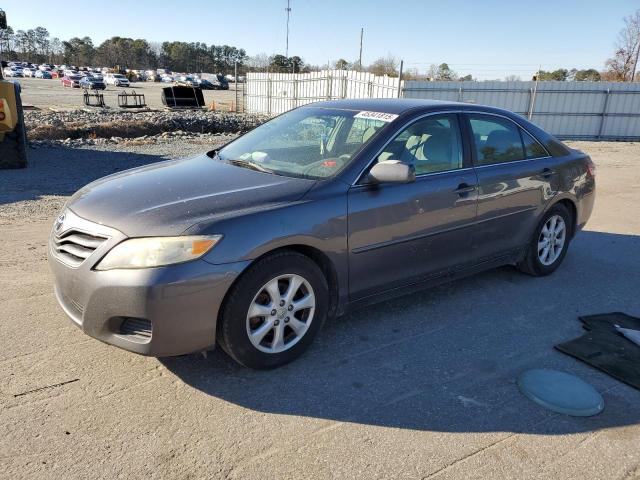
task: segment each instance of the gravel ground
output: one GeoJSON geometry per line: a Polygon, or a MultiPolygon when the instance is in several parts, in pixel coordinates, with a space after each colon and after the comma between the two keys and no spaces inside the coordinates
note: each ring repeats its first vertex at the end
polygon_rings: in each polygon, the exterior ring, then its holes
{"type": "Polygon", "coordinates": [[[571,145],[591,153],[598,166],[598,199],[589,227],[576,238],[562,267],[551,277],[535,279],[506,267],[362,310],[327,323],[309,352],[295,363],[275,371],[255,372],[240,368],[218,350],[208,356],[194,355],[159,360],[137,356],[88,338],[67,320],[54,299],[46,258],[46,241],[53,220],[65,197],[90,180],[129,167],[204,151],[222,138],[168,139],[142,145],[126,144],[32,149],[30,169],[0,172],[0,311],[0,478],[22,479],[151,478],[253,478],[257,479],[346,478],[540,478],[640,479],[640,393],[554,350],[553,345],[581,334],[577,315],[620,310],[640,317],[640,214],[639,144],[575,142],[571,145]],[[607,409],[595,418],[574,418],[550,413],[521,396],[514,382],[521,372],[532,367],[552,367],[578,374],[603,393],[607,409]]]}

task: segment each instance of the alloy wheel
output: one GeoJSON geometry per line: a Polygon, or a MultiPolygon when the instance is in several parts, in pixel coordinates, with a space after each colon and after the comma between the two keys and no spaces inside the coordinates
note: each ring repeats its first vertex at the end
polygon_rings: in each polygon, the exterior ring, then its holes
{"type": "Polygon", "coordinates": [[[540,233],[537,246],[538,259],[543,265],[548,266],[554,263],[562,253],[566,239],[567,231],[566,224],[562,216],[556,214],[550,217],[545,223],[540,233]]]}
{"type": "Polygon", "coordinates": [[[249,306],[246,321],[247,334],[252,344],[259,350],[266,353],[279,353],[287,350],[295,345],[306,333],[314,317],[316,301],[313,289],[308,281],[300,275],[294,274],[285,274],[274,278],[261,287],[249,306]]]}

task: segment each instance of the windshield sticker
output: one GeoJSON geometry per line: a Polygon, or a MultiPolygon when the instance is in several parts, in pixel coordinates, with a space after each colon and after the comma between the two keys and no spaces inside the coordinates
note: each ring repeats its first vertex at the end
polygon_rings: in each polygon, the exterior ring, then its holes
{"type": "Polygon", "coordinates": [[[361,111],[353,117],[356,118],[360,118],[367,119],[378,120],[386,122],[391,122],[396,119],[399,115],[382,112],[368,111],[361,111]]]}

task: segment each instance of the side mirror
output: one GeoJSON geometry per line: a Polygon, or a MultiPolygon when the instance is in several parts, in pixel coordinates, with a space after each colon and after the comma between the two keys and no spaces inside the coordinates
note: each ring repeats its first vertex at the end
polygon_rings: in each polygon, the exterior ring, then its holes
{"type": "Polygon", "coordinates": [[[414,166],[397,160],[386,160],[379,162],[373,166],[368,175],[369,182],[377,184],[382,183],[407,183],[414,182],[416,177],[414,166]]]}

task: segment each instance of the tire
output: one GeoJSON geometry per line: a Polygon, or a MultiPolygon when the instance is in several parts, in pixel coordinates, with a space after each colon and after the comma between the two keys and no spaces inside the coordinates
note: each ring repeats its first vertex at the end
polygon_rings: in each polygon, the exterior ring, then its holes
{"type": "Polygon", "coordinates": [[[5,133],[4,138],[0,143],[0,169],[14,169],[27,167],[27,155],[26,148],[27,144],[26,133],[23,110],[18,86],[16,84],[15,89],[18,117],[18,121],[13,131],[5,133]]]}
{"type": "Polygon", "coordinates": [[[312,342],[327,316],[329,297],[327,282],[320,268],[309,258],[294,251],[282,251],[259,260],[246,271],[231,288],[222,308],[217,330],[218,343],[229,356],[242,365],[255,369],[270,369],[289,363],[304,353],[312,342]],[[303,282],[295,288],[290,302],[281,303],[267,292],[267,285],[277,285],[281,299],[287,297],[287,290],[292,284],[297,285],[301,278],[303,282]],[[295,310],[294,305],[311,305],[315,306],[295,310]],[[264,314],[250,317],[251,310],[264,314]],[[295,283],[286,283],[295,278],[295,283]],[[255,339],[250,339],[251,331],[255,339]]]}
{"type": "Polygon", "coordinates": [[[544,276],[553,273],[560,265],[566,255],[572,235],[572,230],[573,220],[571,215],[565,207],[560,204],[556,204],[545,213],[536,229],[528,247],[525,257],[517,266],[523,272],[533,276],[544,276]],[[550,226],[556,225],[555,230],[559,229],[561,224],[559,220],[561,218],[564,225],[564,235],[563,235],[560,249],[557,248],[560,241],[560,235],[550,234],[550,226]],[[544,246],[546,239],[548,248],[544,246]],[[547,248],[547,256],[545,256],[545,248],[547,248]],[[553,224],[554,219],[557,221],[553,224]],[[541,245],[541,249],[537,248],[541,245]]]}

